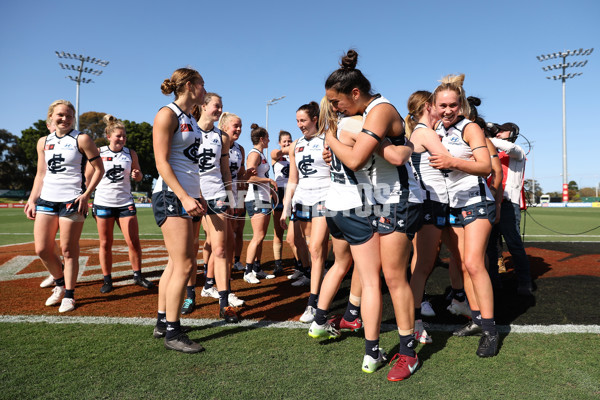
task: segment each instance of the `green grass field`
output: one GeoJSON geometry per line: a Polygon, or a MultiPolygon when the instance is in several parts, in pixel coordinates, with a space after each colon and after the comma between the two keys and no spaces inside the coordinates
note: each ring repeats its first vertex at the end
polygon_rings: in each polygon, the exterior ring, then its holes
{"type": "MultiPolygon", "coordinates": [[[[15,322],[0,312],[0,399],[59,399],[70,397],[85,399],[322,399],[331,398],[354,399],[394,399],[398,398],[427,399],[600,399],[600,333],[503,333],[499,355],[490,359],[481,359],[475,355],[478,337],[453,338],[449,332],[432,330],[433,344],[418,347],[418,352],[424,366],[407,381],[392,383],[386,380],[388,366],[374,374],[364,374],[360,367],[364,350],[363,332],[346,334],[340,340],[319,342],[307,336],[308,325],[302,329],[268,328],[243,325],[226,326],[187,319],[195,327],[189,337],[201,342],[207,350],[201,354],[187,355],[165,350],[161,341],[153,338],[150,317],[140,325],[130,322],[118,323],[76,323],[68,317],[56,318],[55,323],[33,322],[15,322]]],[[[557,209],[531,208],[526,221],[526,241],[600,241],[600,209],[557,209]],[[592,229],[597,228],[580,236],[565,235],[592,229]],[[562,234],[555,233],[534,223],[533,219],[545,226],[562,234]]],[[[25,218],[21,209],[1,209],[0,213],[1,229],[0,244],[32,242],[33,223],[25,218]]],[[[153,219],[151,209],[139,209],[141,239],[161,239],[161,234],[153,219]]],[[[390,330],[381,335],[381,347],[393,354],[397,350],[398,338],[396,331],[390,330]]],[[[84,228],[84,238],[97,238],[96,225],[89,217],[84,228]]],[[[543,332],[545,327],[539,326],[536,332],[543,332]]],[[[250,233],[250,224],[246,224],[246,233],[250,233]]]]}
{"type": "MultiPolygon", "coordinates": [[[[600,208],[546,208],[536,207],[527,209],[527,214],[523,214],[521,228],[525,235],[525,241],[600,241],[600,208]]],[[[0,209],[0,245],[30,242],[33,241],[33,222],[26,219],[22,209],[0,209]]],[[[161,239],[162,235],[160,229],[155,222],[150,208],[138,208],[138,217],[141,239],[161,239]]],[[[93,239],[98,237],[95,222],[92,217],[88,215],[81,238],[93,239]]],[[[249,239],[252,233],[249,221],[246,222],[245,229],[245,237],[249,239]]],[[[266,240],[272,239],[272,219],[270,227],[266,240]]],[[[122,238],[120,231],[115,227],[115,238],[122,238]]]]}
{"type": "MultiPolygon", "coordinates": [[[[188,355],[164,350],[161,340],[153,339],[149,326],[25,323],[0,323],[0,374],[2,382],[1,399],[63,398],[148,399],[399,399],[597,399],[600,395],[600,370],[597,350],[600,340],[596,334],[558,335],[530,334],[511,334],[504,337],[499,355],[490,359],[480,359],[475,354],[477,338],[449,338],[449,333],[433,333],[434,344],[418,348],[424,366],[407,381],[392,383],[385,380],[389,366],[373,374],[365,374],[360,369],[364,347],[360,334],[350,334],[335,342],[319,342],[308,337],[305,329],[221,327],[200,327],[189,335],[204,344],[207,350],[203,353],[188,355]]],[[[388,331],[382,335],[381,346],[390,352],[397,343],[397,333],[388,331]]]]}

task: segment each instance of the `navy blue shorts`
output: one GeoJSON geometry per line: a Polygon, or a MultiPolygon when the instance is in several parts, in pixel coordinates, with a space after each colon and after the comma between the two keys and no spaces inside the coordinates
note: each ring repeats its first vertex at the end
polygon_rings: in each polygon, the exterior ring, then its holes
{"type": "Polygon", "coordinates": [[[174,217],[191,218],[193,222],[197,222],[201,220],[201,217],[191,217],[183,207],[180,201],[174,193],[169,191],[161,191],[152,194],[152,207],[155,219],[158,226],[162,226],[168,217],[174,217]]]}
{"type": "Polygon", "coordinates": [[[412,203],[404,201],[396,204],[386,204],[381,206],[383,210],[388,211],[381,215],[377,216],[377,232],[382,235],[388,234],[394,232],[405,233],[411,241],[417,231],[421,228],[423,219],[422,215],[423,211],[422,207],[422,203],[412,203]]]}
{"type": "Polygon", "coordinates": [[[136,215],[136,208],[133,203],[128,205],[120,207],[107,207],[93,204],[92,211],[94,217],[99,218],[105,219],[112,218],[116,218],[131,217],[136,215]]]}
{"type": "Polygon", "coordinates": [[[207,200],[207,210],[206,214],[209,215],[222,214],[226,212],[228,207],[228,200],[227,195],[223,197],[209,200],[207,200]]]}
{"type": "Polygon", "coordinates": [[[347,241],[351,245],[360,245],[370,240],[374,233],[374,226],[376,223],[373,216],[358,216],[353,208],[349,210],[339,211],[334,211],[328,210],[326,220],[330,233],[334,238],[347,241]]]}
{"type": "Polygon", "coordinates": [[[475,204],[460,208],[450,208],[449,215],[449,222],[450,226],[463,227],[478,219],[488,219],[492,225],[493,224],[496,216],[495,202],[491,201],[483,201],[475,204]]]}
{"type": "MultiPolygon", "coordinates": [[[[78,211],[78,203],[74,202],[75,199],[65,202],[52,202],[39,198],[36,202],[36,213],[51,215],[56,215],[60,217],[70,217],[75,215],[78,211]]],[[[87,214],[82,217],[88,216],[87,214]]]]}
{"type": "Polygon", "coordinates": [[[296,204],[292,213],[294,217],[293,221],[311,221],[312,218],[322,217],[326,216],[328,212],[324,204],[326,202],[322,201],[311,206],[300,204],[296,204]]]}
{"type": "Polygon", "coordinates": [[[272,196],[271,202],[273,207],[273,210],[278,211],[282,211],[283,209],[283,201],[285,193],[285,187],[278,187],[277,192],[277,196],[272,196]]]}
{"type": "Polygon", "coordinates": [[[441,229],[448,225],[449,204],[445,203],[441,203],[436,201],[430,200],[424,200],[423,207],[423,225],[433,225],[438,228],[441,229]]]}
{"type": "Polygon", "coordinates": [[[257,201],[255,200],[245,202],[245,208],[248,215],[251,219],[255,214],[262,214],[269,215],[273,210],[270,203],[265,202],[260,200],[257,201]]]}

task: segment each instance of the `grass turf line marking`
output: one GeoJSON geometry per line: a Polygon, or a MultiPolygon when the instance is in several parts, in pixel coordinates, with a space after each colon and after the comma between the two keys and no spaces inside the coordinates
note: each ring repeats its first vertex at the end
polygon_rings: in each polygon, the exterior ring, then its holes
{"type": "MultiPolygon", "coordinates": [[[[156,318],[105,317],[46,316],[13,315],[0,315],[0,323],[24,323],[79,324],[100,324],[154,326],[156,322],[156,318]]],[[[593,333],[600,334],[600,325],[578,325],[569,324],[565,325],[497,325],[499,333],[529,333],[552,334],[585,333],[593,333]]],[[[237,324],[228,324],[219,319],[185,319],[181,324],[192,326],[233,327],[301,329],[308,329],[309,325],[296,321],[269,321],[246,319],[237,324]]],[[[428,324],[427,331],[451,332],[457,329],[462,325],[428,324]]],[[[396,326],[391,324],[382,324],[382,332],[396,331],[396,326]]]]}

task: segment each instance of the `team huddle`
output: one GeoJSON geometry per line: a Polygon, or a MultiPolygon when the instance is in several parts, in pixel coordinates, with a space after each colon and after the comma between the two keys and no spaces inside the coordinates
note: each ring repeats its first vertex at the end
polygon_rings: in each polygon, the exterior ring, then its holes
{"type": "MultiPolygon", "coordinates": [[[[299,106],[295,116],[302,136],[293,142],[290,132],[279,132],[279,148],[266,155],[270,132],[254,123],[251,127],[252,150],[247,151],[237,143],[242,131],[241,117],[223,110],[223,100],[217,93],[206,93],[201,75],[191,68],[180,68],[160,85],[164,95],[174,94],[175,100],[157,112],[153,127],[153,147],[158,176],[152,194],[152,208],[156,222],[161,229],[169,259],[158,285],[157,321],[153,333],[169,349],[187,353],[203,352],[203,346],[187,337],[188,328],[180,323],[181,315],[195,311],[200,226],[207,235],[202,247],[206,278],[200,296],[219,299],[219,317],[228,323],[237,323],[244,301],[231,291],[231,270],[244,271],[243,280],[250,286],[283,274],[282,247],[286,241],[295,257],[295,271],[286,277],[296,286],[309,286],[310,294],[300,321],[309,324],[308,335],[317,339],[335,339],[345,330],[364,329],[365,349],[361,369],[371,374],[389,362],[393,364],[386,379],[394,382],[409,378],[421,365],[415,347],[433,342],[422,322],[425,286],[443,242],[451,253],[449,312],[471,318],[454,336],[481,335],[476,354],[482,358],[497,355],[499,338],[494,319],[494,275],[486,269],[486,253],[492,228],[504,213],[502,175],[497,149],[503,146],[486,137],[487,124],[477,115],[477,99],[467,98],[462,86],[465,75],[445,77],[433,92],[419,91],[410,95],[406,119],[384,96],[372,93],[371,84],[356,67],[358,54],[350,49],[325,82],[325,95],[319,104],[312,102],[299,106]],[[392,302],[400,341],[398,353],[390,360],[379,344],[382,315],[382,271],[392,302]],[[350,294],[344,314],[328,318],[328,311],[343,280],[353,265],[350,294]],[[261,270],[261,254],[272,215],[274,228],[273,252],[276,265],[271,273],[261,270]],[[249,218],[253,233],[241,262],[244,225],[249,218]]],[[[128,244],[134,283],[149,290],[155,286],[141,274],[142,254],[130,180],[140,181],[143,177],[135,150],[127,148],[124,124],[111,115],[105,116],[107,145],[98,149],[90,137],[73,129],[75,109],[68,101],[58,100],[49,107],[47,123],[51,134],[38,140],[38,171],[24,212],[34,223],[35,249],[51,276],[42,285],[55,286],[45,305],[59,305],[59,313],[75,309],[74,291],[78,272],[79,241],[90,198],[95,191],[92,210],[100,237],[100,261],[104,278],[101,293],[112,292],[112,232],[116,221],[128,244]],[[53,240],[60,230],[60,250],[53,240]]],[[[520,282],[524,291],[531,290],[528,269],[520,282]]]]}

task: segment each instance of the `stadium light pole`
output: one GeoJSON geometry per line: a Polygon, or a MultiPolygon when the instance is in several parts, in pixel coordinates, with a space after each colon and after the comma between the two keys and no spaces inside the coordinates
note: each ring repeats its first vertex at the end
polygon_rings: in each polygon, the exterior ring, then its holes
{"type": "Polygon", "coordinates": [[[83,72],[98,76],[102,74],[103,70],[96,70],[92,68],[84,67],[84,63],[88,62],[105,68],[110,63],[107,61],[88,57],[81,55],[55,51],[56,55],[60,58],[69,59],[79,61],[79,65],[67,64],[59,63],[62,69],[79,72],[76,77],[69,75],[67,77],[76,82],[76,116],[75,129],[79,131],[79,109],[80,87],[80,83],[89,83],[94,82],[89,78],[82,77],[83,72]]]}
{"type": "Polygon", "coordinates": [[[269,107],[276,104],[281,100],[287,96],[282,96],[278,98],[274,98],[266,102],[266,124],[265,128],[267,131],[268,133],[269,110],[269,107]]]}
{"type": "Polygon", "coordinates": [[[568,190],[567,161],[566,140],[566,80],[583,74],[580,72],[567,74],[566,69],[573,67],[582,67],[587,64],[587,60],[583,61],[568,63],[566,62],[566,58],[570,56],[586,56],[592,54],[593,48],[585,50],[581,48],[577,50],[568,50],[537,56],[538,61],[543,62],[551,59],[562,58],[562,63],[560,64],[549,65],[541,68],[545,71],[555,70],[562,70],[562,74],[553,76],[546,76],[547,79],[560,80],[562,81],[562,103],[563,125],[563,192],[562,190],[563,203],[567,203],[569,199],[568,190]]]}

